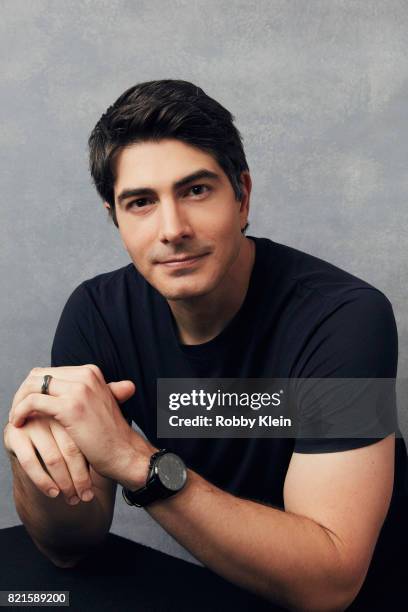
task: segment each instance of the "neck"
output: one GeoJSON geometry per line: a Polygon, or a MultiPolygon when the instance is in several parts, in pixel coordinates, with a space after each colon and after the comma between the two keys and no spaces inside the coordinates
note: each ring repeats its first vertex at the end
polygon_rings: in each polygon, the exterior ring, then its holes
{"type": "Polygon", "coordinates": [[[192,345],[208,342],[219,334],[238,311],[243,303],[247,292],[255,258],[255,243],[248,238],[244,237],[240,251],[235,261],[222,281],[211,293],[186,300],[173,301],[168,300],[169,306],[176,321],[180,340],[183,344],[192,345]]]}

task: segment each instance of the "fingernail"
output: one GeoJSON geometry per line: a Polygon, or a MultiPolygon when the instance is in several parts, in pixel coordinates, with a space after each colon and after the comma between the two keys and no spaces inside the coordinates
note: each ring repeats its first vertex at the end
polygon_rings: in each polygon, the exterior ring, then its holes
{"type": "Polygon", "coordinates": [[[83,501],[90,501],[94,496],[94,494],[92,490],[88,489],[89,490],[85,490],[82,494],[81,497],[83,501]]]}
{"type": "Polygon", "coordinates": [[[59,490],[55,488],[51,488],[48,492],[49,496],[54,497],[58,496],[59,492],[59,490]]]}
{"type": "Polygon", "coordinates": [[[78,503],[79,503],[80,500],[78,496],[74,495],[69,499],[69,503],[70,505],[74,505],[78,503]]]}

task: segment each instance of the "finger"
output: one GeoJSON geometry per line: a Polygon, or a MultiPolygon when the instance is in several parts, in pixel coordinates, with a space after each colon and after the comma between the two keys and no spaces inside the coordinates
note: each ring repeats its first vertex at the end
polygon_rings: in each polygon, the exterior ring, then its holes
{"type": "Polygon", "coordinates": [[[136,390],[136,386],[134,382],[130,380],[123,380],[107,383],[107,385],[118,403],[122,404],[133,396],[136,390]]]}
{"type": "Polygon", "coordinates": [[[46,374],[50,374],[52,377],[48,387],[48,394],[56,394],[55,378],[61,381],[74,382],[84,382],[90,385],[100,383],[106,384],[101,370],[95,364],[87,364],[83,366],[64,366],[52,368],[33,368],[18,389],[13,399],[11,410],[13,410],[14,406],[19,403],[30,393],[41,393],[43,379],[46,374]]]}
{"type": "MultiPolygon", "coordinates": [[[[32,388],[32,392],[24,396],[18,404],[14,403],[9,413],[9,422],[11,422],[17,427],[22,425],[24,419],[28,414],[32,414],[34,410],[38,410],[40,413],[58,418],[57,412],[50,412],[52,409],[61,411],[62,403],[53,403],[44,398],[57,397],[61,400],[70,396],[91,390],[97,393],[98,389],[94,387],[96,380],[93,374],[82,376],[82,380],[70,381],[63,380],[53,377],[49,383],[48,394],[38,393],[38,389],[43,378],[34,376],[27,380],[25,388],[28,392],[32,388]],[[20,415],[18,422],[15,418],[20,415]]],[[[98,386],[101,383],[97,382],[98,386]]]]}
{"type": "Polygon", "coordinates": [[[43,394],[41,391],[43,377],[33,376],[26,380],[23,387],[21,387],[14,397],[13,403],[9,413],[12,414],[14,409],[17,404],[21,403],[24,399],[30,395],[47,395],[55,397],[65,395],[72,391],[75,385],[82,384],[82,381],[69,381],[54,377],[50,380],[47,393],[43,394]]]}
{"type": "Polygon", "coordinates": [[[17,405],[20,404],[29,397],[36,396],[42,397],[47,396],[58,397],[70,395],[74,392],[79,390],[80,386],[86,385],[94,389],[94,382],[88,382],[88,384],[81,379],[84,375],[79,376],[77,375],[77,380],[71,380],[69,381],[53,377],[49,383],[47,394],[41,393],[42,377],[32,376],[25,381],[24,387],[20,388],[14,398],[12,406],[9,412],[9,421],[12,421],[15,414],[17,405]]]}
{"type": "Polygon", "coordinates": [[[40,414],[58,418],[62,409],[63,409],[61,397],[57,398],[43,394],[31,394],[11,410],[9,416],[9,422],[13,424],[16,427],[20,427],[24,422],[27,417],[35,411],[40,414]]]}
{"type": "Polygon", "coordinates": [[[60,491],[58,486],[50,476],[43,468],[35,452],[35,449],[27,435],[20,430],[15,430],[9,432],[10,450],[16,457],[21,467],[35,486],[45,495],[53,498],[57,496],[60,491]]]}
{"type": "Polygon", "coordinates": [[[33,445],[39,453],[39,457],[50,476],[62,492],[66,500],[70,505],[74,505],[80,501],[69,471],[64,458],[59,448],[49,427],[44,427],[44,419],[39,418],[28,425],[27,433],[30,437],[33,445]]]}
{"type": "Polygon", "coordinates": [[[55,375],[59,377],[64,378],[70,379],[71,375],[75,375],[77,372],[82,373],[88,370],[98,377],[100,380],[105,382],[103,374],[100,368],[95,364],[83,364],[85,365],[75,366],[41,367],[35,367],[30,371],[30,375],[32,374],[43,377],[44,375],[49,374],[53,376],[55,375]]]}
{"type": "Polygon", "coordinates": [[[56,420],[50,420],[49,425],[52,433],[65,461],[78,496],[84,501],[90,501],[94,496],[92,489],[92,482],[90,474],[89,464],[83,454],[64,428],[56,420]]]}

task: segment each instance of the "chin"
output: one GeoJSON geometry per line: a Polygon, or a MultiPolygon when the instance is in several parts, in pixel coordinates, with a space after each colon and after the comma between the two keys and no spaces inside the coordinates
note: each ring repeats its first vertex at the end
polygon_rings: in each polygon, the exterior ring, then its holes
{"type": "Polygon", "coordinates": [[[199,289],[194,290],[190,288],[185,288],[176,290],[172,290],[169,288],[161,291],[159,291],[165,299],[174,301],[181,300],[186,300],[199,297],[207,294],[211,291],[206,289],[198,290],[199,289]]]}
{"type": "Polygon", "coordinates": [[[163,297],[169,300],[186,300],[206,295],[212,291],[214,287],[208,283],[204,284],[200,283],[187,282],[177,287],[177,283],[168,284],[160,286],[156,286],[156,288],[163,297]]]}

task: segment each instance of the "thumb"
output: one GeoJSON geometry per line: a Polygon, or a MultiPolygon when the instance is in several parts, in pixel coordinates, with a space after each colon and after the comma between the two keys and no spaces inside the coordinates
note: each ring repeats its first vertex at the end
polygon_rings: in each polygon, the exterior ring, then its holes
{"type": "Polygon", "coordinates": [[[124,402],[134,395],[136,388],[135,384],[129,380],[124,380],[120,381],[107,383],[110,389],[116,400],[120,403],[124,402]]]}

